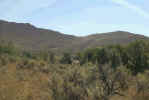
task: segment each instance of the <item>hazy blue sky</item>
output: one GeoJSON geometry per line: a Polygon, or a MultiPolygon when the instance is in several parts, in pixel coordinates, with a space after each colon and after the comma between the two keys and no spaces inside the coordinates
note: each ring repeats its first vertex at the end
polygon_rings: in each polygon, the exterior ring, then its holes
{"type": "Polygon", "coordinates": [[[113,31],[120,30],[133,32],[141,34],[148,35],[149,37],[149,0],[0,0],[0,19],[11,21],[20,22],[30,23],[36,26],[55,30],[68,34],[79,35],[85,35],[95,33],[99,33],[113,31]]]}

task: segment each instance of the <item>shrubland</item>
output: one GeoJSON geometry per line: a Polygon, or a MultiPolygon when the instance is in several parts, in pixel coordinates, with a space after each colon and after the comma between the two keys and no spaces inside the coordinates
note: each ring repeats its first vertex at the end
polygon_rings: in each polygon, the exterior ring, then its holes
{"type": "Polygon", "coordinates": [[[113,45],[94,48],[87,49],[76,54],[72,54],[67,52],[61,55],[58,55],[54,52],[48,51],[34,52],[22,50],[18,48],[12,43],[1,43],[0,46],[0,100],[148,100],[149,96],[149,43],[148,41],[138,41],[125,45],[113,45]]]}

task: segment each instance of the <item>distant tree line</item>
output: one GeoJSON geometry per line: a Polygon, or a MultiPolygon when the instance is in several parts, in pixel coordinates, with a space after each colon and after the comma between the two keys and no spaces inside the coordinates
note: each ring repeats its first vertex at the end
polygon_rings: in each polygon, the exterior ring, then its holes
{"type": "Polygon", "coordinates": [[[81,64],[84,64],[89,62],[95,64],[103,65],[108,64],[110,64],[114,69],[121,65],[123,65],[125,66],[132,71],[133,74],[135,75],[140,72],[144,72],[147,69],[149,69],[149,43],[144,41],[138,41],[131,43],[128,45],[120,46],[122,45],[113,45],[104,47],[94,48],[88,49],[82,52],[77,54],[77,57],[81,64]]]}

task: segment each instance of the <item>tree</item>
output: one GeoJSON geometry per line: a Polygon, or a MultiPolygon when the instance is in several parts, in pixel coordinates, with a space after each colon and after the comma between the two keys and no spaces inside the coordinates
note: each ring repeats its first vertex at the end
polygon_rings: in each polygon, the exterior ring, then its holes
{"type": "Polygon", "coordinates": [[[97,60],[98,64],[105,64],[109,62],[109,60],[106,48],[103,48],[99,50],[96,55],[97,56],[97,60]]]}
{"type": "Polygon", "coordinates": [[[148,51],[146,47],[148,47],[149,45],[148,45],[143,41],[137,41],[135,42],[130,44],[127,48],[127,52],[129,56],[128,57],[129,60],[127,66],[133,73],[135,75],[140,72],[145,72],[143,71],[149,68],[148,65],[149,67],[148,60],[148,56],[145,54],[149,52],[148,51]]]}
{"type": "Polygon", "coordinates": [[[63,64],[72,64],[72,61],[70,53],[64,53],[62,59],[59,61],[63,64]]]}
{"type": "Polygon", "coordinates": [[[108,53],[109,53],[109,57],[110,55],[109,59],[111,63],[112,68],[118,68],[116,67],[120,66],[121,62],[121,58],[120,53],[116,48],[111,48],[108,53]]]}
{"type": "Polygon", "coordinates": [[[55,63],[55,54],[52,52],[50,52],[49,55],[49,59],[51,63],[55,63]]]}

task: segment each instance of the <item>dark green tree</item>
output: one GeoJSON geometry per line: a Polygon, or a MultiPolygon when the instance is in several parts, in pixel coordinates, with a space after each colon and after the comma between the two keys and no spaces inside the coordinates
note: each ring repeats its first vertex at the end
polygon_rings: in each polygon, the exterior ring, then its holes
{"type": "Polygon", "coordinates": [[[97,55],[97,60],[98,64],[105,64],[109,62],[109,59],[106,48],[103,48],[97,52],[96,57],[97,55]]]}
{"type": "Polygon", "coordinates": [[[70,58],[72,58],[70,53],[64,53],[62,59],[59,61],[63,64],[72,64],[72,59],[70,58]]]}
{"type": "Polygon", "coordinates": [[[55,63],[55,53],[51,52],[49,54],[49,59],[51,63],[55,63]]]}
{"type": "Polygon", "coordinates": [[[148,53],[147,47],[149,46],[148,44],[147,44],[143,41],[137,41],[135,42],[130,44],[127,49],[128,56],[129,60],[127,65],[130,70],[131,68],[131,70],[133,73],[135,75],[140,72],[145,72],[143,71],[149,68],[148,60],[148,56],[145,54],[148,53]]]}

